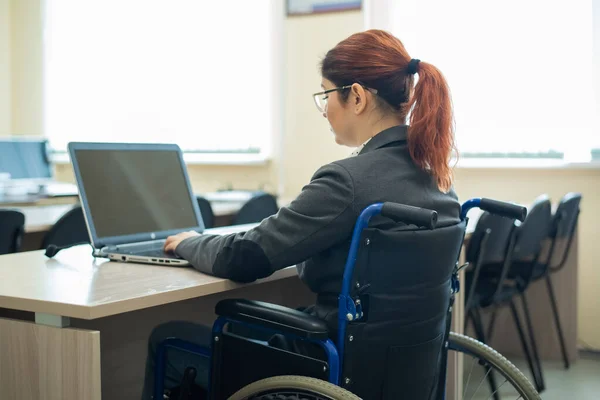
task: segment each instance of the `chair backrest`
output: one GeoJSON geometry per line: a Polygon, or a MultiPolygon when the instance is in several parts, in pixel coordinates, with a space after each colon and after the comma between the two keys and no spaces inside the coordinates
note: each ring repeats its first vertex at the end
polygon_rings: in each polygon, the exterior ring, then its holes
{"type": "Polygon", "coordinates": [[[514,219],[502,217],[485,211],[481,216],[471,237],[466,250],[466,259],[472,266],[471,273],[467,275],[467,282],[466,309],[478,304],[472,304],[473,295],[477,292],[485,296],[481,301],[491,300],[498,294],[502,287],[510,262],[510,255],[515,225],[514,219]],[[487,289],[480,291],[478,285],[487,289]]]}
{"type": "Polygon", "coordinates": [[[7,254],[16,252],[19,250],[22,238],[24,232],[25,216],[20,212],[12,210],[0,210],[0,254],[7,254]]]}
{"type": "Polygon", "coordinates": [[[553,226],[552,233],[553,237],[562,239],[570,237],[574,232],[575,227],[577,223],[580,210],[580,206],[582,195],[578,193],[571,192],[564,196],[558,205],[553,218],[553,226]]]}
{"type": "Polygon", "coordinates": [[[549,197],[546,195],[542,195],[537,198],[529,209],[528,214],[524,222],[517,225],[516,241],[512,257],[514,262],[535,262],[540,252],[543,240],[549,238],[552,219],[551,204],[549,197]]]}
{"type": "Polygon", "coordinates": [[[551,231],[550,235],[553,241],[548,261],[553,270],[561,268],[565,263],[575,231],[578,220],[580,209],[580,205],[582,197],[581,194],[571,192],[564,196],[558,205],[553,217],[551,231]],[[558,244],[559,240],[566,240],[566,243],[558,244]]]}
{"type": "Polygon", "coordinates": [[[90,243],[89,235],[81,206],[76,206],[61,217],[53,226],[45,236],[42,242],[42,249],[46,248],[51,244],[61,247],[79,243],[90,243]]]}
{"type": "Polygon", "coordinates": [[[542,247],[544,241],[550,237],[552,220],[552,206],[550,200],[547,195],[540,195],[529,208],[527,216],[524,222],[520,224],[516,222],[515,235],[515,243],[513,251],[511,255],[511,265],[508,273],[508,277],[517,281],[520,290],[524,291],[533,279],[536,279],[544,274],[546,270],[545,260],[541,259],[542,247]]]}
{"type": "Polygon", "coordinates": [[[481,265],[496,264],[501,264],[505,260],[507,248],[514,228],[514,220],[496,215],[488,212],[484,212],[479,219],[475,229],[469,241],[466,251],[466,260],[470,263],[480,263],[481,265]]]}
{"type": "Polygon", "coordinates": [[[208,229],[214,227],[214,223],[215,217],[210,202],[205,198],[197,195],[197,200],[205,228],[208,229]]]}
{"type": "Polygon", "coordinates": [[[236,225],[254,223],[258,223],[267,218],[277,213],[279,209],[275,196],[264,192],[257,192],[252,198],[245,203],[234,218],[232,224],[232,225],[236,225]]]}

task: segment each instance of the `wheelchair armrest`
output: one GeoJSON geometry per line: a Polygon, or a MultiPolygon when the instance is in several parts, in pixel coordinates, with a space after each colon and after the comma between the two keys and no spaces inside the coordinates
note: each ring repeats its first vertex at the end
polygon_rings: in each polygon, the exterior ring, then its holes
{"type": "Polygon", "coordinates": [[[217,315],[239,321],[260,326],[280,332],[292,334],[301,338],[320,340],[324,340],[328,339],[328,329],[325,321],[303,312],[289,308],[273,304],[262,302],[243,299],[227,299],[219,302],[216,306],[215,311],[217,315]]]}

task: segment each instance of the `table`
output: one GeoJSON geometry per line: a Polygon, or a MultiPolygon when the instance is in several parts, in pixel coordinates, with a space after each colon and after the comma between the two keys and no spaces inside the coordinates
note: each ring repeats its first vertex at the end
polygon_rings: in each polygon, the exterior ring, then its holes
{"type": "Polygon", "coordinates": [[[0,206],[9,207],[17,207],[39,205],[71,204],[77,200],[78,196],[78,190],[76,185],[69,183],[57,182],[53,181],[44,183],[26,182],[15,184],[15,189],[6,193],[0,192],[0,206]],[[16,193],[11,192],[16,190],[16,193]]]}
{"type": "MultiPolygon", "coordinates": [[[[170,267],[112,262],[92,258],[90,246],[84,245],[61,252],[56,259],[46,259],[41,251],[0,256],[0,374],[0,383],[3,398],[34,399],[130,399],[140,397],[148,335],[156,325],[175,319],[192,320],[209,324],[214,320],[214,305],[223,298],[241,297],[273,302],[294,307],[314,303],[315,297],[298,279],[295,268],[284,269],[267,278],[253,284],[244,285],[206,275],[189,268],[170,267]]],[[[208,233],[229,233],[246,230],[254,226],[240,226],[208,230],[208,233]]]]}
{"type": "MultiPolygon", "coordinates": [[[[60,204],[58,205],[35,206],[17,207],[12,208],[25,214],[25,233],[47,232],[61,216],[73,208],[74,204],[60,204]]],[[[226,218],[231,218],[237,213],[243,204],[234,202],[222,202],[218,203],[211,203],[215,217],[226,218]]]]}
{"type": "MultiPolygon", "coordinates": [[[[13,209],[22,212],[25,216],[25,233],[21,247],[22,251],[36,250],[40,248],[44,236],[57,221],[62,216],[74,207],[75,203],[74,198],[67,202],[64,197],[58,204],[3,207],[0,208],[13,209]]],[[[215,226],[224,226],[231,225],[233,219],[244,203],[239,201],[234,201],[228,200],[210,202],[215,216],[215,226]]]]}
{"type": "MultiPolygon", "coordinates": [[[[59,218],[72,208],[79,201],[76,193],[72,196],[50,197],[42,198],[38,196],[32,196],[20,198],[12,198],[12,200],[5,198],[0,201],[0,209],[5,208],[15,209],[25,214],[26,223],[25,228],[25,233],[30,233],[47,232],[59,218]]],[[[248,191],[222,191],[202,194],[206,199],[210,201],[216,220],[216,226],[226,226],[230,224],[232,219],[240,209],[252,196],[252,192],[248,191]]],[[[281,201],[281,205],[287,205],[291,200],[281,201]]]]}

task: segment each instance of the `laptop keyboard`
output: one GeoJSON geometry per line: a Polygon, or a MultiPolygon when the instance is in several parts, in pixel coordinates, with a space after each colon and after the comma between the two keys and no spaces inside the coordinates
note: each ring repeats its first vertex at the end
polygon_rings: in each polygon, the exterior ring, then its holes
{"type": "Polygon", "coordinates": [[[171,252],[164,252],[164,241],[159,241],[155,242],[137,246],[133,246],[121,247],[117,249],[118,253],[123,254],[135,255],[140,256],[150,257],[165,258],[182,258],[171,252]]]}
{"type": "Polygon", "coordinates": [[[165,252],[164,250],[160,249],[158,250],[153,250],[145,251],[133,252],[130,254],[149,257],[170,258],[180,258],[171,252],[165,252]]]}

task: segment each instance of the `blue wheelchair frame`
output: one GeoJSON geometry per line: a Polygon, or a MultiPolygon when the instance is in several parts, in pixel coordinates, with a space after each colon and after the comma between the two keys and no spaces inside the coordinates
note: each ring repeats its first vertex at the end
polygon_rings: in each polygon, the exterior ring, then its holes
{"type": "MultiPolygon", "coordinates": [[[[349,252],[343,276],[342,288],[338,303],[338,324],[337,345],[330,339],[324,341],[318,340],[302,339],[303,341],[312,342],[322,347],[326,354],[329,370],[329,382],[336,385],[340,385],[341,370],[343,363],[345,336],[348,323],[359,319],[363,316],[362,307],[359,301],[354,301],[350,295],[350,288],[359,247],[362,231],[367,228],[371,218],[382,213],[384,203],[376,203],[365,208],[358,218],[354,228],[349,252]]],[[[158,344],[155,362],[154,389],[154,399],[162,399],[164,391],[164,378],[167,348],[176,348],[211,359],[211,349],[175,338],[169,338],[158,344]]],[[[489,199],[474,198],[467,201],[461,206],[461,220],[465,220],[469,210],[473,208],[482,208],[491,212],[523,220],[526,212],[524,208],[489,199]]],[[[213,341],[218,341],[222,334],[225,326],[229,323],[241,324],[272,333],[277,333],[276,331],[221,316],[217,318],[212,328],[213,341]]],[[[448,319],[449,318],[454,297],[460,288],[458,277],[458,270],[456,267],[451,280],[451,302],[448,319]]],[[[444,361],[441,366],[440,385],[445,384],[446,366],[444,361]]],[[[447,323],[448,328],[445,334],[445,342],[448,337],[451,323],[447,323]]],[[[293,335],[285,334],[286,337],[293,338],[293,335]]],[[[442,361],[446,359],[446,355],[442,354],[442,361]]],[[[445,399],[445,389],[442,395],[445,399]]],[[[446,346],[443,351],[447,351],[446,346]]]]}

